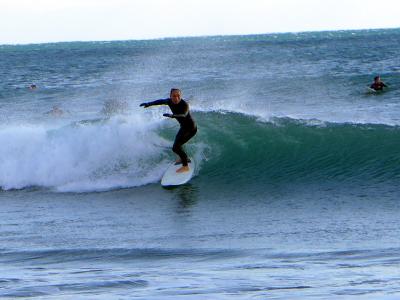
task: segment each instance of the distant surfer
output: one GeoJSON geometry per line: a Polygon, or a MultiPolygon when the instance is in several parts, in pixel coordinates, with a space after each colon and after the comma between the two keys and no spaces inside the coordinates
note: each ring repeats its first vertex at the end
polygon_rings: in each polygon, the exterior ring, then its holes
{"type": "Polygon", "coordinates": [[[52,109],[53,110],[51,110],[45,113],[55,117],[59,117],[63,115],[64,113],[65,112],[56,105],[54,105],[52,109]]]}
{"type": "Polygon", "coordinates": [[[376,76],[375,78],[374,76],[374,81],[370,86],[370,88],[376,91],[383,91],[383,88],[388,86],[383,82],[382,83],[380,76],[376,76]]]}
{"type": "Polygon", "coordinates": [[[156,105],[168,105],[172,112],[172,114],[166,113],[162,115],[170,118],[175,118],[180,124],[180,128],[176,136],[172,149],[180,158],[176,163],[182,163],[182,167],[177,170],[178,173],[185,172],[189,171],[188,161],[189,163],[188,157],[182,147],[188,141],[195,135],[197,131],[197,127],[189,111],[189,106],[187,102],[182,99],[182,94],[181,90],[176,88],[172,88],[170,92],[170,98],[156,100],[151,102],[141,103],[140,106],[145,108],[156,105]]]}
{"type": "Polygon", "coordinates": [[[31,84],[29,87],[30,90],[34,90],[38,87],[34,84],[31,84]]]}

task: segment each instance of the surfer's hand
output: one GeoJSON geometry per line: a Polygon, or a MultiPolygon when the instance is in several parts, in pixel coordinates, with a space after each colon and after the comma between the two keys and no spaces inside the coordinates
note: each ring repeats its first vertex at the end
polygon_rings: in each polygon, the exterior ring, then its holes
{"type": "Polygon", "coordinates": [[[173,115],[168,113],[164,113],[163,116],[166,117],[172,118],[173,115]]]}
{"type": "Polygon", "coordinates": [[[140,106],[141,107],[147,108],[149,106],[148,103],[141,103],[140,106]]]}

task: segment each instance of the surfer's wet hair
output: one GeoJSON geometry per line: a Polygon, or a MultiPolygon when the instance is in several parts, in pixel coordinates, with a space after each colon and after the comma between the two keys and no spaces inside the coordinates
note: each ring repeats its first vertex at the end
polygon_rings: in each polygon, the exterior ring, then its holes
{"type": "Polygon", "coordinates": [[[182,91],[180,89],[176,88],[172,88],[170,92],[170,94],[171,96],[173,92],[177,92],[181,95],[180,96],[182,95],[182,91]]]}
{"type": "Polygon", "coordinates": [[[381,77],[379,76],[375,76],[374,79],[375,80],[379,79],[381,77]]]}

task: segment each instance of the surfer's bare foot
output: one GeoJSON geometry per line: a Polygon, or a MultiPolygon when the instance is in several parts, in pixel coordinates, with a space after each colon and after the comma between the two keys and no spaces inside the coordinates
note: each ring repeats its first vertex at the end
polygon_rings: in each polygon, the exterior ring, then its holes
{"type": "Polygon", "coordinates": [[[189,170],[189,166],[183,166],[175,171],[178,173],[188,172],[189,170]]]}

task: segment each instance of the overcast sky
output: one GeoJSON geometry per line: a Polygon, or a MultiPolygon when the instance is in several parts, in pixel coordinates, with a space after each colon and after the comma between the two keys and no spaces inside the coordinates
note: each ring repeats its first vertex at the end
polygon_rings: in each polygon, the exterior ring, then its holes
{"type": "Polygon", "coordinates": [[[400,0],[394,0],[237,0],[0,0],[0,44],[30,43],[68,41],[121,40],[132,39],[146,39],[166,37],[186,36],[265,33],[352,29],[389,28],[400,27],[400,0]]]}

